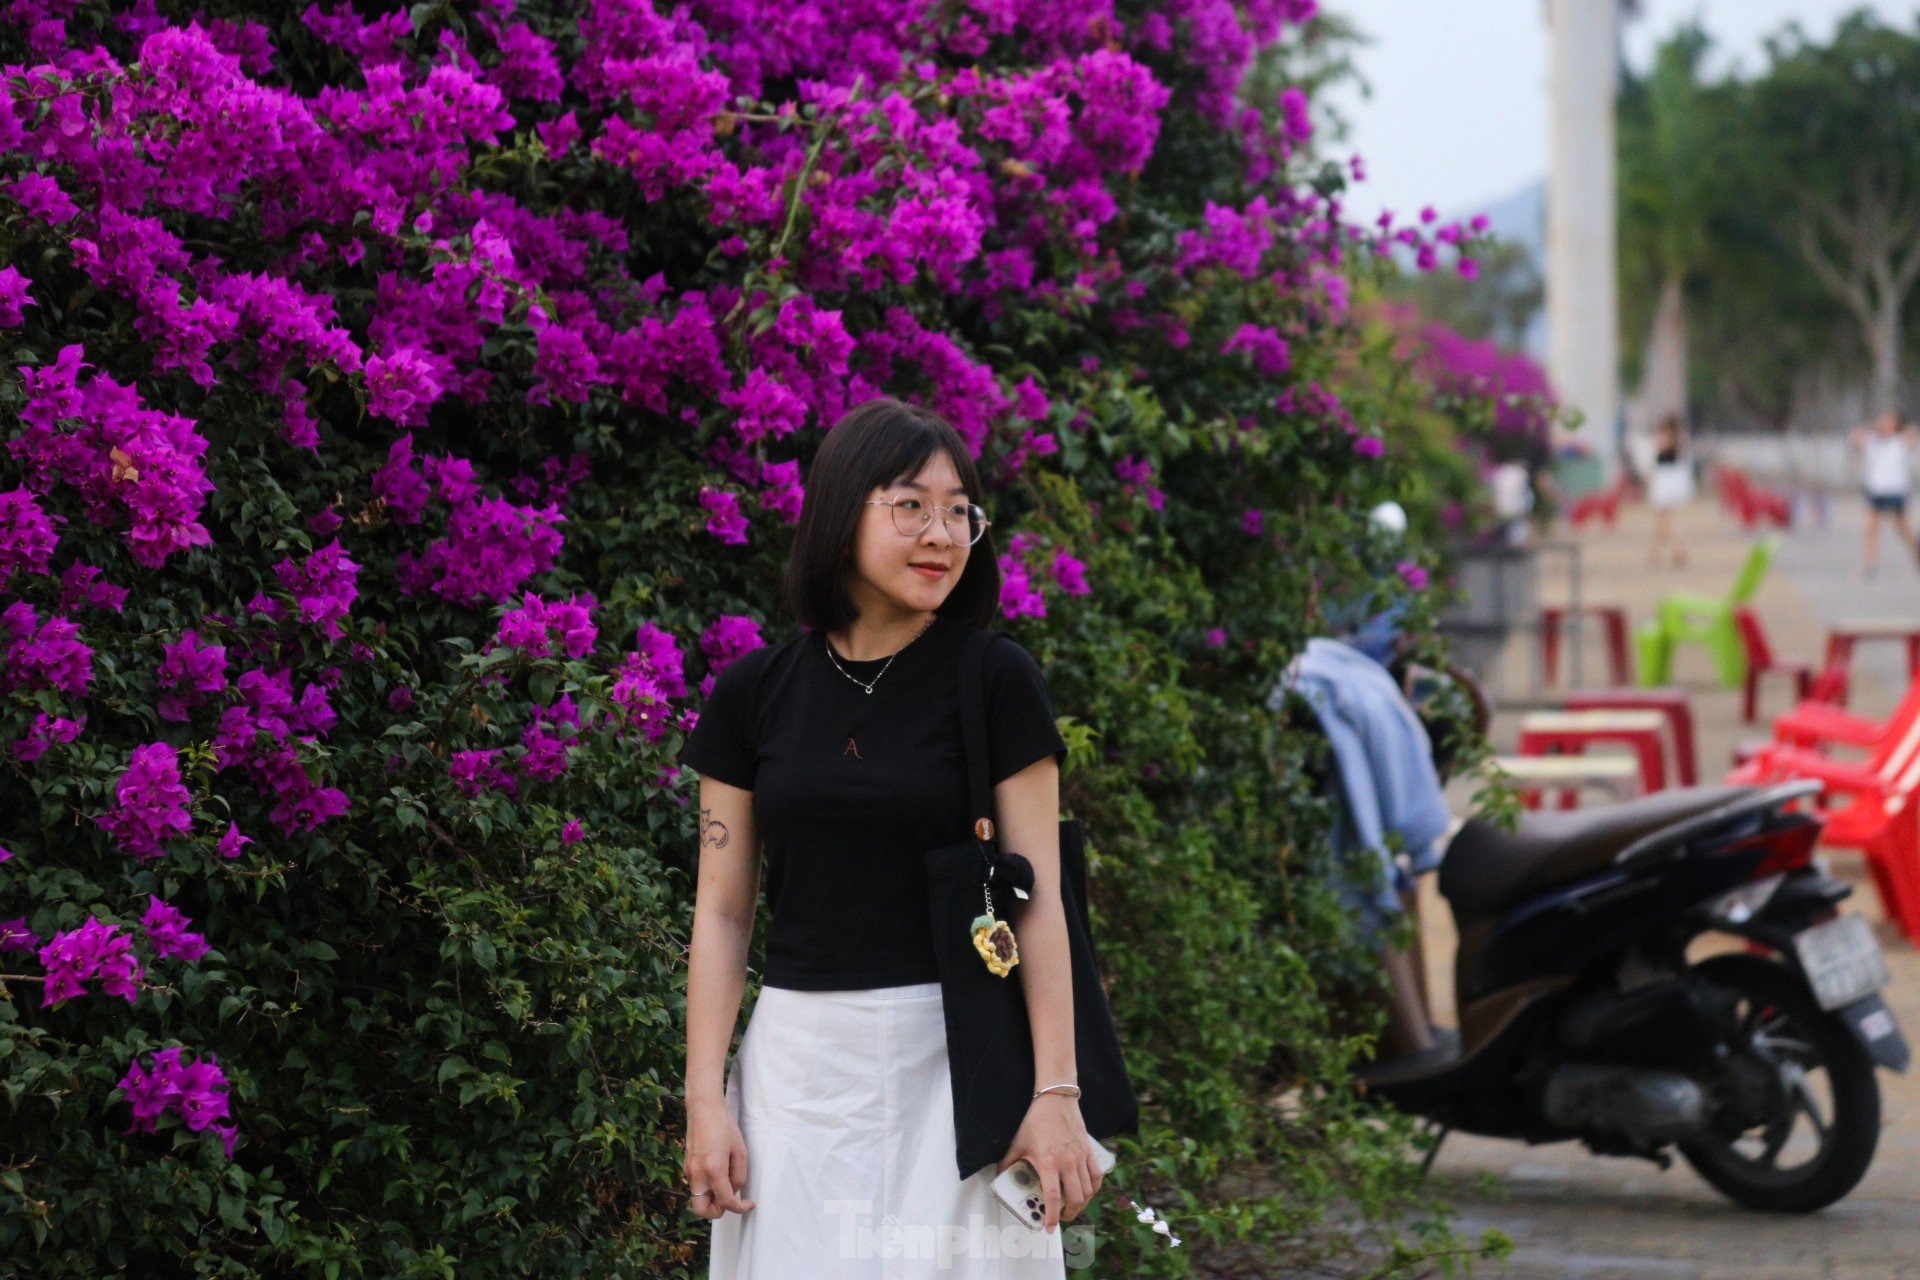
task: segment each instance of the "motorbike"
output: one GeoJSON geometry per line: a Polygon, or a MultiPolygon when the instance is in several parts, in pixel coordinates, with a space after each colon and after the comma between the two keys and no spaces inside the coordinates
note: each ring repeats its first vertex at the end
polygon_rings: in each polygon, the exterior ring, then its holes
{"type": "Polygon", "coordinates": [[[1361,1074],[1368,1092],[1451,1130],[1539,1143],[1577,1139],[1597,1154],[1643,1157],[1667,1168],[1676,1150],[1706,1181],[1737,1203],[1765,1211],[1815,1211],[1844,1197],[1863,1177],[1874,1156],[1882,1110],[1876,1069],[1906,1070],[1908,1043],[1880,993],[1891,977],[1869,922],[1839,909],[1852,887],[1829,874],[1814,852],[1822,822],[1798,806],[1819,784],[1793,781],[1768,787],[1698,786],[1584,810],[1525,812],[1513,830],[1479,819],[1466,821],[1447,846],[1437,884],[1459,927],[1454,979],[1460,1026],[1439,1053],[1375,1064],[1361,1074]]]}

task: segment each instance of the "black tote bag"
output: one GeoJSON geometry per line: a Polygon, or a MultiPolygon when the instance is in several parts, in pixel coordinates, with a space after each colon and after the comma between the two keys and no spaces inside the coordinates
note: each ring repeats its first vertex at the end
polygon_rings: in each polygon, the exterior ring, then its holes
{"type": "MultiPolygon", "coordinates": [[[[1015,924],[1028,903],[1014,896],[1005,872],[1023,857],[999,850],[989,776],[983,663],[987,646],[1005,633],[985,628],[968,637],[960,658],[959,697],[974,839],[923,853],[929,879],[931,920],[943,999],[956,1135],[957,1166],[961,1180],[1004,1157],[1028,1111],[1035,1087],[1032,1037],[1019,964],[1002,977],[991,972],[972,941],[972,922],[983,910],[985,879],[992,871],[995,914],[1015,924]]],[[[1076,1062],[1082,1121],[1097,1140],[1138,1130],[1138,1105],[1127,1072],[1097,964],[1087,910],[1084,838],[1078,819],[1059,824],[1060,880],[1071,957],[1076,1062]]]]}

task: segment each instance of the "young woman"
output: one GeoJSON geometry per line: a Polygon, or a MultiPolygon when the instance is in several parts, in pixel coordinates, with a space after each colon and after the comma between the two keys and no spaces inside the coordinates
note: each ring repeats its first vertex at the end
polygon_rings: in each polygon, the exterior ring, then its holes
{"type": "Polygon", "coordinates": [[[1695,490],[1691,457],[1685,447],[1684,435],[1677,415],[1670,413],[1663,417],[1656,432],[1654,465],[1647,490],[1648,502],[1654,513],[1654,532],[1648,563],[1657,564],[1663,549],[1668,550],[1670,564],[1677,568],[1687,564],[1687,551],[1673,530],[1672,511],[1692,500],[1695,490]]]}
{"type": "Polygon", "coordinates": [[[1920,556],[1904,513],[1911,484],[1911,452],[1918,434],[1912,426],[1903,426],[1896,412],[1890,410],[1879,415],[1871,426],[1857,427],[1850,438],[1862,455],[1862,481],[1868,509],[1863,548],[1862,575],[1870,578],[1876,570],[1881,517],[1890,517],[1907,552],[1920,556]]]}
{"type": "Polygon", "coordinates": [[[692,1209],[713,1224],[711,1280],[842,1280],[912,1274],[1030,1280],[1066,1274],[1058,1222],[1073,1220],[1102,1185],[1077,1102],[1069,948],[1059,882],[1059,759],[1065,752],[1038,663],[1010,636],[987,647],[988,755],[1001,846],[1030,858],[1035,887],[1014,918],[1020,980],[1031,1020],[1036,1097],[1001,1163],[956,1178],[952,1086],[922,851],[967,840],[970,824],[958,705],[958,658],[964,638],[996,617],[1001,583],[976,468],[962,437],[935,413],[883,398],[853,408],[827,434],[810,471],[783,592],[801,634],[746,653],[722,670],[679,759],[700,775],[701,843],[688,983],[686,1179],[692,1209]],[[742,1000],[763,852],[770,914],[762,988],[723,1087],[728,1046],[742,1000]],[[1037,1168],[1046,1193],[1045,1234],[1019,1224],[989,1191],[994,1175],[1023,1157],[1037,1168]],[[950,1258],[899,1262],[946,1240],[950,1258]]]}

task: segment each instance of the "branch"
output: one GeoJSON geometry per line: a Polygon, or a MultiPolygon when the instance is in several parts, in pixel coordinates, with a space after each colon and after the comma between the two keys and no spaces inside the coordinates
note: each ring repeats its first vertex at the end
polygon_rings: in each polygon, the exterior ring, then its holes
{"type": "Polygon", "coordinates": [[[1799,220],[1797,228],[1797,244],[1803,258],[1813,272],[1856,316],[1862,324],[1870,328],[1873,322],[1872,301],[1865,288],[1857,279],[1851,278],[1825,254],[1812,216],[1799,220]]]}
{"type": "MultiPolygon", "coordinates": [[[[774,259],[780,258],[795,227],[800,206],[811,173],[830,131],[823,120],[809,148],[797,177],[789,201],[783,228],[771,251],[770,257],[774,259]]],[[[848,106],[856,99],[860,87],[857,79],[848,100],[848,106]]]]}
{"type": "Polygon", "coordinates": [[[1894,239],[1903,246],[1903,251],[1895,253],[1892,270],[1896,296],[1903,306],[1907,294],[1920,276],[1920,208],[1916,208],[1897,228],[1894,239]]]}

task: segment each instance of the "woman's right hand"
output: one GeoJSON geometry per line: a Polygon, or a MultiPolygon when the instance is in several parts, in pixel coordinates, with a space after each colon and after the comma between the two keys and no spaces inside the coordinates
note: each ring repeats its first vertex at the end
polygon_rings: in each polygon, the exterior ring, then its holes
{"type": "Polygon", "coordinates": [[[683,1166],[692,1211],[701,1218],[716,1219],[728,1210],[743,1214],[754,1207],[754,1202],[745,1198],[748,1169],[748,1158],[744,1136],[724,1100],[717,1099],[688,1106],[688,1129],[683,1166]],[[711,1194],[696,1196],[691,1193],[705,1190],[711,1194]]]}

